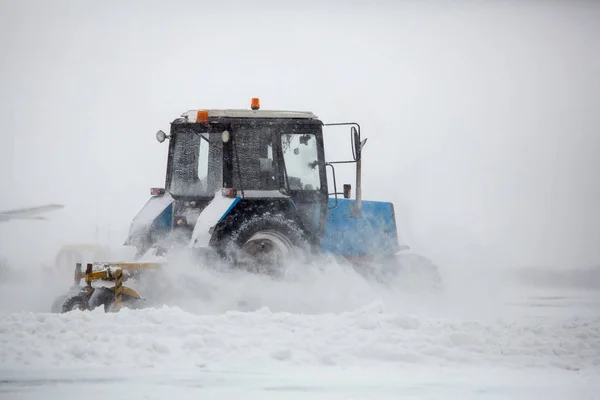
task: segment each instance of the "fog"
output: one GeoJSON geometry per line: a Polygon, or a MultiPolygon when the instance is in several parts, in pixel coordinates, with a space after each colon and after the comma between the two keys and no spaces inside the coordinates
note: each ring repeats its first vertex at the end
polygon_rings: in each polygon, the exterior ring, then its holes
{"type": "MultiPolygon", "coordinates": [[[[358,121],[368,142],[363,154],[363,195],[366,199],[394,201],[401,241],[443,265],[576,267],[600,263],[600,184],[598,169],[600,114],[600,4],[591,2],[365,2],[298,2],[291,4],[261,2],[5,1],[0,1],[0,116],[2,123],[0,151],[0,210],[55,202],[65,204],[66,209],[49,213],[49,221],[14,221],[0,224],[0,255],[15,263],[49,263],[62,243],[97,242],[119,245],[124,241],[131,220],[149,197],[150,187],[163,187],[167,146],[153,139],[157,129],[169,130],[169,123],[189,108],[249,108],[251,97],[260,97],[262,109],[311,110],[325,122],[358,121]]],[[[345,134],[328,137],[327,148],[350,147],[345,134]]]]}

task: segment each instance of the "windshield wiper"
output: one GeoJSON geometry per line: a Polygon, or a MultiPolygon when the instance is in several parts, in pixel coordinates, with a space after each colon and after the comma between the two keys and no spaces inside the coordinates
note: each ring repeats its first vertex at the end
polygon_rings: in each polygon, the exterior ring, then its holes
{"type": "Polygon", "coordinates": [[[218,147],[217,144],[213,143],[206,137],[202,134],[194,131],[192,131],[194,134],[198,136],[202,139],[208,143],[208,145],[214,149],[217,149],[218,151],[218,147]]]}

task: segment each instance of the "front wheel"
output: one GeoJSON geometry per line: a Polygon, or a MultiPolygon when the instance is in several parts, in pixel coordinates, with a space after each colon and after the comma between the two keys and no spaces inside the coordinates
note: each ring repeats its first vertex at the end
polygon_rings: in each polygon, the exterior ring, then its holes
{"type": "Polygon", "coordinates": [[[71,311],[78,310],[82,311],[89,310],[89,306],[87,297],[78,295],[79,296],[74,296],[67,299],[63,304],[62,309],[62,313],[66,313],[71,311]]]}

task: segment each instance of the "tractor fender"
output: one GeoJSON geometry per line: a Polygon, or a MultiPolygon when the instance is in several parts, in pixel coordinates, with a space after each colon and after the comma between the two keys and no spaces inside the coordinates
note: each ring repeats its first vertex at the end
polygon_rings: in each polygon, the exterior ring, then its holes
{"type": "Polygon", "coordinates": [[[212,234],[212,230],[235,206],[240,201],[239,197],[232,198],[223,196],[219,190],[213,199],[202,211],[195,224],[189,246],[191,248],[208,248],[212,234]]]}

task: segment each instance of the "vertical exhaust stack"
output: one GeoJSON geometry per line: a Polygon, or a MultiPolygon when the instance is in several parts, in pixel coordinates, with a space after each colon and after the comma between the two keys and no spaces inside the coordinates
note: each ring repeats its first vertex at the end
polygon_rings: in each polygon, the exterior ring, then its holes
{"type": "Polygon", "coordinates": [[[360,153],[359,151],[357,155],[356,170],[356,203],[354,209],[354,216],[358,217],[361,213],[362,207],[361,198],[362,200],[361,181],[361,176],[362,170],[360,153]]]}
{"type": "Polygon", "coordinates": [[[366,143],[367,139],[361,141],[360,132],[360,126],[356,123],[357,128],[353,126],[351,129],[353,140],[354,156],[356,163],[356,203],[353,212],[354,216],[356,217],[360,216],[362,209],[362,189],[361,185],[362,167],[362,149],[366,143]]]}

